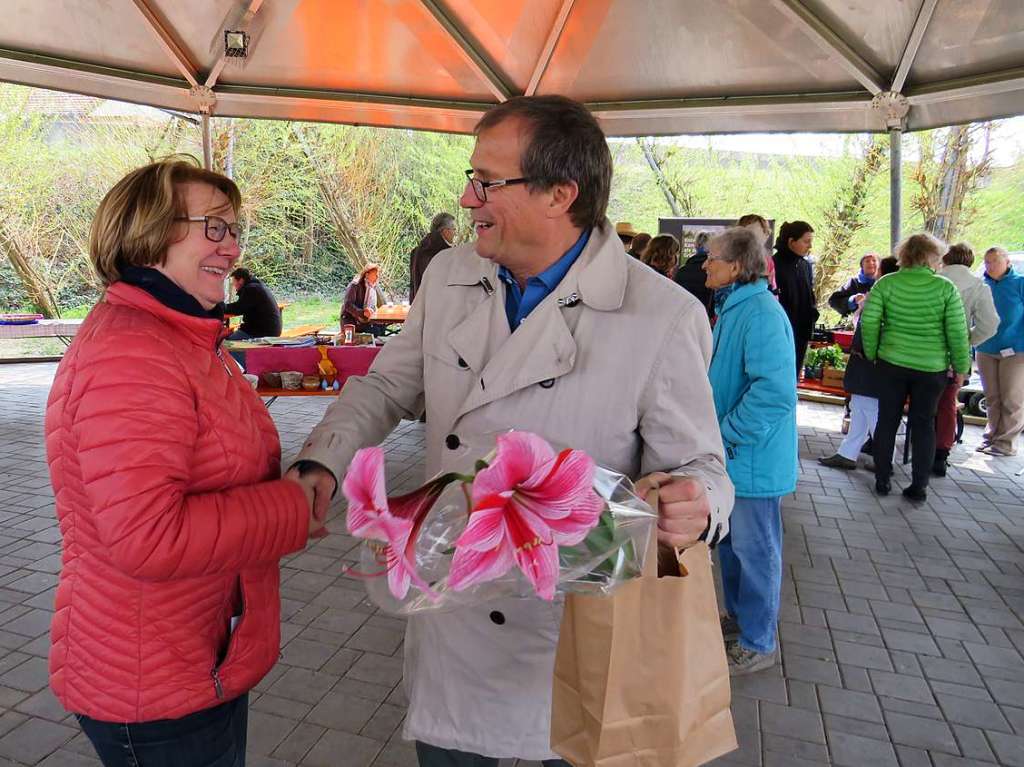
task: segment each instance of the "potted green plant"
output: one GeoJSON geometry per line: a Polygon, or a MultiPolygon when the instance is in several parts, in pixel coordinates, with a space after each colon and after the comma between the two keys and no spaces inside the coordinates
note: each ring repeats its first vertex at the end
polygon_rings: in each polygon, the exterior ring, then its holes
{"type": "Polygon", "coordinates": [[[817,350],[819,353],[817,357],[818,363],[822,369],[822,381],[826,385],[838,387],[842,386],[846,364],[846,359],[842,350],[838,345],[831,345],[817,350]]]}
{"type": "Polygon", "coordinates": [[[812,348],[807,351],[804,361],[804,378],[810,380],[817,380],[822,378],[822,368],[820,360],[820,354],[821,350],[818,348],[812,348]]]}
{"type": "Polygon", "coordinates": [[[817,349],[818,354],[817,358],[819,363],[824,367],[831,367],[840,370],[845,369],[846,361],[844,354],[841,347],[835,344],[817,349]]]}

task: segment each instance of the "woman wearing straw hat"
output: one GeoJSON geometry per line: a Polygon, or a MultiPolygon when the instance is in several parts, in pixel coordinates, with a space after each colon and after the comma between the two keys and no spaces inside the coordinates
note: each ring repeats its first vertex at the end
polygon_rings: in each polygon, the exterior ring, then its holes
{"type": "Polygon", "coordinates": [[[622,242],[624,250],[628,250],[631,246],[633,238],[639,233],[630,222],[618,222],[615,226],[616,233],[622,242]]]}

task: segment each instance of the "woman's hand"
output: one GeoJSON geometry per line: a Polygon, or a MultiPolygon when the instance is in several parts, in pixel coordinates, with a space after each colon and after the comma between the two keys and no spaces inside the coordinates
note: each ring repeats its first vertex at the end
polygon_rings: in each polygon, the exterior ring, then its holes
{"type": "Polygon", "coordinates": [[[302,490],[309,508],[309,525],[308,538],[317,538],[326,536],[328,532],[325,526],[327,503],[317,503],[317,485],[314,477],[310,476],[303,478],[297,469],[291,469],[285,474],[285,479],[297,483],[302,490]]]}

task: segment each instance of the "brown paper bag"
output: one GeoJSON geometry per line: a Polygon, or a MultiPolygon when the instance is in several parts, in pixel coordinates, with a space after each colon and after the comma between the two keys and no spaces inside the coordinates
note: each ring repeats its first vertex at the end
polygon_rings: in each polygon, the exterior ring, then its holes
{"type": "Polygon", "coordinates": [[[658,578],[655,535],[653,531],[643,576],[621,585],[610,595],[569,594],[566,602],[554,669],[551,748],[575,767],[689,767],[700,765],[737,748],[730,708],[730,683],[707,545],[701,542],[678,555],[679,576],[658,578]]]}

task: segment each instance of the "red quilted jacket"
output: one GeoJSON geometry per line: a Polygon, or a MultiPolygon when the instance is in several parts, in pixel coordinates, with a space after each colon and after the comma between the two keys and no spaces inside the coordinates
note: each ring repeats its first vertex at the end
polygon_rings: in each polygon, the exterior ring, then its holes
{"type": "Polygon", "coordinates": [[[279,655],[279,557],[304,547],[308,532],[308,506],[297,484],[280,479],[280,444],[272,419],[231,358],[219,351],[220,322],[173,311],[142,290],[121,282],[113,284],[89,315],[58,369],[46,409],[46,444],[63,544],[63,564],[56,596],[50,660],[51,688],[67,710],[104,721],[137,722],[180,717],[245,693],[267,673],[279,655]],[[242,608],[242,618],[229,637],[229,619],[242,608]]]}

